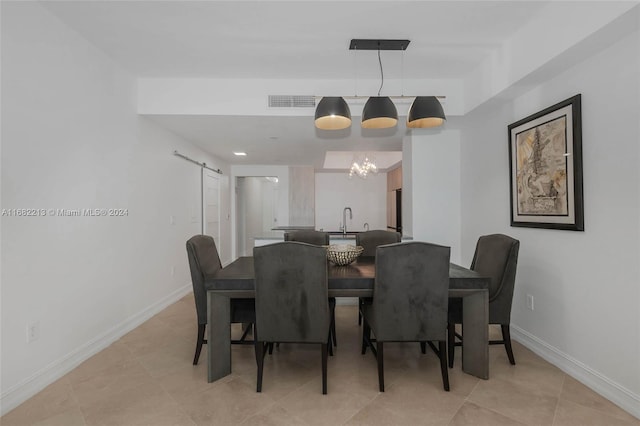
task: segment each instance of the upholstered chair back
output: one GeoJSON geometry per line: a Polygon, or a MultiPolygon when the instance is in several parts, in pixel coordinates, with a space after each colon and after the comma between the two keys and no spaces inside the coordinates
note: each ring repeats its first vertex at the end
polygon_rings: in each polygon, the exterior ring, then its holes
{"type": "Polygon", "coordinates": [[[207,324],[207,306],[206,293],[204,285],[206,277],[214,274],[222,268],[221,262],[219,256],[214,240],[211,236],[203,235],[195,235],[188,240],[186,245],[191,276],[198,320],[198,324],[207,324]]]}
{"type": "Polygon", "coordinates": [[[330,321],[330,315],[328,299],[328,268],[325,248],[301,242],[282,242],[254,248],[255,290],[257,340],[271,342],[327,343],[330,321]]]}
{"type": "Polygon", "coordinates": [[[356,234],[356,245],[364,247],[364,250],[361,256],[368,257],[376,256],[376,248],[381,245],[396,243],[401,242],[401,234],[395,231],[377,230],[367,231],[356,234]]]}
{"type": "Polygon", "coordinates": [[[519,241],[503,234],[491,234],[479,238],[471,265],[471,269],[479,273],[483,276],[491,278],[489,291],[490,313],[490,323],[509,324],[515,280],[519,248],[519,241]]]}
{"type": "Polygon", "coordinates": [[[378,247],[376,255],[376,274],[372,306],[372,322],[371,327],[379,340],[388,341],[441,341],[447,339],[447,322],[450,248],[423,242],[407,242],[378,247]]]}
{"type": "Polygon", "coordinates": [[[284,241],[288,241],[301,242],[316,245],[330,245],[329,233],[312,230],[299,230],[297,231],[291,231],[284,234],[284,241]]]}

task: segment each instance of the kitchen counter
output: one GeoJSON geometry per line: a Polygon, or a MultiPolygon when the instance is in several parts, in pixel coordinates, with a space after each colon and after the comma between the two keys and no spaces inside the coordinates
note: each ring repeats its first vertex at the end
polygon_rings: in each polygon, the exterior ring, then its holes
{"type": "MultiPolygon", "coordinates": [[[[343,235],[346,234],[341,231],[323,231],[329,233],[330,237],[331,236],[343,235]]],[[[365,231],[348,231],[347,230],[346,235],[351,235],[355,236],[355,235],[365,231]]]]}
{"type": "Polygon", "coordinates": [[[313,230],[316,228],[313,226],[278,226],[270,229],[273,231],[286,231],[305,230],[313,230]]]}
{"type": "MultiPolygon", "coordinates": [[[[330,244],[351,244],[355,245],[355,236],[358,232],[348,232],[344,237],[342,232],[336,233],[335,234],[330,232],[330,244]]],[[[254,237],[254,245],[256,247],[283,241],[283,236],[279,238],[271,236],[266,236],[262,237],[254,237]]],[[[412,241],[413,237],[403,236],[401,241],[412,241]]]]}

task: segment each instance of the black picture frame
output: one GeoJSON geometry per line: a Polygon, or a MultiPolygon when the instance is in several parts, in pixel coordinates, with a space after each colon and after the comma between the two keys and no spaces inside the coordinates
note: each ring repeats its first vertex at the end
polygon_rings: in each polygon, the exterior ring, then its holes
{"type": "Polygon", "coordinates": [[[581,93],[513,123],[508,126],[509,150],[511,227],[543,228],[561,230],[584,231],[581,97],[581,93]]]}

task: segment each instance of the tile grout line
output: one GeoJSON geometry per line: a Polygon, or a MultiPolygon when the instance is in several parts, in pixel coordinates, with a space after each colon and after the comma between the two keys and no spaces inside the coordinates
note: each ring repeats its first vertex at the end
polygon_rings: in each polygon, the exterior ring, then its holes
{"type": "MultiPolygon", "coordinates": [[[[177,400],[174,397],[163,385],[161,381],[156,378],[152,377],[152,379],[156,384],[164,393],[168,395],[171,400],[178,406],[181,413],[185,415],[185,417],[189,418],[193,424],[193,425],[197,425],[197,423],[195,419],[187,412],[185,410],[182,404],[177,400]]],[[[143,368],[144,370],[144,366],[142,366],[143,368]]],[[[147,370],[147,374],[149,374],[148,372],[147,370]]]]}
{"type": "Polygon", "coordinates": [[[381,393],[382,392],[378,392],[371,400],[367,402],[368,403],[358,410],[352,415],[341,424],[345,425],[361,412],[365,409],[378,398],[380,397],[381,393]]]}
{"type": "Polygon", "coordinates": [[[481,379],[479,379],[474,385],[467,395],[464,398],[462,403],[458,409],[456,411],[447,424],[451,425],[456,416],[467,402],[472,403],[469,399],[470,396],[479,384],[481,379]]]}
{"type": "Polygon", "coordinates": [[[86,426],[88,425],[87,420],[85,413],[80,405],[73,383],[69,379],[66,374],[65,376],[63,376],[68,383],[69,387],[70,387],[74,402],[76,407],[82,416],[84,425],[86,426]]]}
{"type": "MultiPolygon", "coordinates": [[[[509,419],[519,423],[533,426],[537,425],[524,420],[515,418],[511,415],[503,412],[499,409],[487,407],[478,402],[471,400],[467,401],[477,406],[490,411],[498,414],[509,419]]],[[[475,384],[478,386],[480,382],[479,381],[475,384]]],[[[554,413],[554,419],[555,417],[555,411],[554,413]]],[[[553,421],[552,423],[549,425],[553,425],[553,421]]],[[[557,408],[557,401],[556,406],[557,408]]]]}
{"type": "MultiPolygon", "coordinates": [[[[588,409],[593,410],[603,415],[609,416],[622,421],[628,421],[628,419],[623,418],[617,413],[612,413],[608,411],[595,406],[590,405],[569,399],[569,400],[562,398],[565,401],[588,409]]],[[[632,419],[637,421],[635,417],[613,402],[603,397],[598,394],[597,395],[613,405],[627,415],[632,417],[632,419]]],[[[568,379],[572,379],[588,389],[591,392],[596,392],[591,389],[574,378],[567,374],[564,374],[565,379],[562,390],[564,390],[564,384],[568,379]]]]}
{"type": "Polygon", "coordinates": [[[557,397],[556,407],[555,407],[553,419],[551,424],[554,425],[556,424],[557,415],[560,402],[560,397],[563,391],[566,380],[567,375],[563,373],[563,381],[561,387],[560,385],[560,390],[557,397]]]}

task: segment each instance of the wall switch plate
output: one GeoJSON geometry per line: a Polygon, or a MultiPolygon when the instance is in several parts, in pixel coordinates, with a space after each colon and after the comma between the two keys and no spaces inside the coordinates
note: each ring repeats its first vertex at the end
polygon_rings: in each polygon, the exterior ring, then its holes
{"type": "Polygon", "coordinates": [[[169,224],[171,225],[175,225],[175,216],[171,215],[169,219],[169,224]]]}
{"type": "Polygon", "coordinates": [[[171,266],[170,272],[172,277],[175,276],[175,266],[171,266]]]}
{"type": "Polygon", "coordinates": [[[27,326],[27,343],[30,343],[39,339],[40,335],[40,329],[39,322],[35,322],[29,323],[27,326]]]}
{"type": "Polygon", "coordinates": [[[531,295],[527,294],[526,297],[526,304],[527,308],[533,311],[534,309],[534,297],[531,295]]]}

